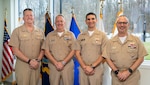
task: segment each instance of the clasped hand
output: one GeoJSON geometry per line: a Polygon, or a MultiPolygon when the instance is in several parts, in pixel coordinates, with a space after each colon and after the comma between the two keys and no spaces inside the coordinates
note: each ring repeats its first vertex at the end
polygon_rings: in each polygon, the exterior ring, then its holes
{"type": "Polygon", "coordinates": [[[29,67],[30,65],[30,68],[36,70],[39,66],[39,62],[37,60],[33,59],[30,61],[29,67]]]}
{"type": "Polygon", "coordinates": [[[119,71],[118,75],[117,76],[120,81],[124,81],[129,77],[131,73],[127,70],[123,70],[125,71],[119,71]]]}
{"type": "Polygon", "coordinates": [[[64,67],[65,66],[61,63],[63,62],[58,62],[54,64],[56,65],[55,66],[58,71],[62,71],[64,67]]]}
{"type": "Polygon", "coordinates": [[[86,75],[93,75],[95,73],[94,69],[90,66],[85,66],[83,69],[86,75]]]}

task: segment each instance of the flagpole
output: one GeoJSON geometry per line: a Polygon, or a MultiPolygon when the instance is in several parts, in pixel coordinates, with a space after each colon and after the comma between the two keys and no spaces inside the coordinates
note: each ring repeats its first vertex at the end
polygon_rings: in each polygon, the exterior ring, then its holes
{"type": "MultiPolygon", "coordinates": [[[[7,8],[5,8],[5,15],[4,19],[6,22],[7,24],[6,18],[7,20],[7,8]]],[[[7,32],[9,31],[5,28],[3,29],[6,29],[7,32]]],[[[5,24],[5,23],[4,22],[4,24],[5,24]]],[[[8,33],[8,34],[9,34],[10,33],[8,33]]]]}
{"type": "Polygon", "coordinates": [[[60,0],[60,14],[62,14],[62,0],[60,0]]]}
{"type": "Polygon", "coordinates": [[[100,17],[103,18],[103,6],[104,0],[100,0],[100,17]]]}
{"type": "Polygon", "coordinates": [[[7,16],[7,8],[5,8],[5,19],[7,16]]]}
{"type": "Polygon", "coordinates": [[[47,12],[48,11],[50,11],[50,0],[48,0],[47,12]]]}
{"type": "Polygon", "coordinates": [[[117,3],[120,4],[120,11],[123,11],[123,2],[124,1],[120,0],[121,1],[117,3]]]}
{"type": "Polygon", "coordinates": [[[72,8],[71,14],[72,12],[72,16],[74,16],[74,7],[72,6],[71,10],[72,8]]]}

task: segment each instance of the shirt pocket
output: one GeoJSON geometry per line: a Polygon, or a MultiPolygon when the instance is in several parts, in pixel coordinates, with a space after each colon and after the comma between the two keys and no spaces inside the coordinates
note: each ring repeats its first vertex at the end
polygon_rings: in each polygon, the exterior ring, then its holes
{"type": "Polygon", "coordinates": [[[137,58],[137,49],[135,48],[128,48],[128,50],[127,51],[129,56],[133,59],[137,58]]]}
{"type": "Polygon", "coordinates": [[[48,42],[51,46],[52,45],[56,44],[57,46],[56,39],[52,38],[51,39],[50,38],[48,42]]]}
{"type": "Polygon", "coordinates": [[[66,46],[71,46],[71,45],[73,41],[71,38],[66,39],[64,38],[63,42],[64,40],[64,44],[68,45],[66,46]]]}
{"type": "Polygon", "coordinates": [[[44,35],[40,32],[36,32],[34,35],[34,37],[38,40],[43,40],[44,39],[44,35]]]}
{"type": "Polygon", "coordinates": [[[29,35],[25,34],[23,34],[19,36],[21,41],[25,42],[30,40],[29,35]]]}
{"type": "MultiPolygon", "coordinates": [[[[112,61],[116,61],[117,59],[118,54],[119,50],[117,49],[112,49],[110,52],[110,56],[112,61]]],[[[111,48],[110,47],[110,49],[111,49],[111,48]]]]}
{"type": "Polygon", "coordinates": [[[36,33],[34,37],[35,37],[35,44],[41,46],[42,43],[44,39],[44,35],[43,35],[40,33],[36,33]]]}
{"type": "Polygon", "coordinates": [[[42,40],[43,38],[43,36],[36,36],[37,41],[38,40],[42,40]]]}
{"type": "Polygon", "coordinates": [[[95,45],[100,46],[101,44],[101,40],[99,39],[94,39],[92,43],[95,45]]]}
{"type": "Polygon", "coordinates": [[[25,34],[27,33],[22,33],[19,37],[20,40],[19,45],[20,43],[19,48],[23,49],[21,50],[24,51],[25,51],[26,48],[30,47],[30,39],[29,35],[25,34]]]}
{"type": "Polygon", "coordinates": [[[80,41],[81,47],[84,47],[86,44],[86,40],[85,39],[81,39],[80,41]]]}

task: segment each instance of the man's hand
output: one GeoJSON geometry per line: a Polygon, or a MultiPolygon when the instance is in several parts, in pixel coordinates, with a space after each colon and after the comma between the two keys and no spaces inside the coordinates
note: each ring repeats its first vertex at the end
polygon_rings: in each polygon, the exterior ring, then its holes
{"type": "Polygon", "coordinates": [[[31,69],[35,69],[35,70],[39,68],[39,62],[37,60],[33,59],[32,59],[29,64],[29,65],[31,69]]]}
{"type": "Polygon", "coordinates": [[[63,62],[58,62],[54,64],[56,65],[55,66],[58,71],[62,71],[64,67],[65,66],[61,63],[63,62]]]}
{"type": "Polygon", "coordinates": [[[130,75],[131,73],[127,70],[119,72],[118,76],[117,74],[119,80],[121,81],[125,81],[130,75]]]}
{"type": "Polygon", "coordinates": [[[95,73],[94,69],[90,66],[85,66],[85,68],[83,69],[86,74],[89,75],[93,75],[95,73]]]}

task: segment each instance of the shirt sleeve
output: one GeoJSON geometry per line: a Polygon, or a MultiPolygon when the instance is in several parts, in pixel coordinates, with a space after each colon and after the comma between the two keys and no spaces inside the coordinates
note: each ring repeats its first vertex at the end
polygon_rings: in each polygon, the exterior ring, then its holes
{"type": "Polygon", "coordinates": [[[19,48],[19,35],[18,31],[19,31],[17,27],[12,33],[12,36],[11,34],[9,45],[13,47],[19,48]]]}

